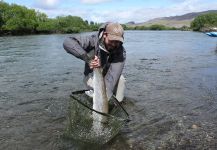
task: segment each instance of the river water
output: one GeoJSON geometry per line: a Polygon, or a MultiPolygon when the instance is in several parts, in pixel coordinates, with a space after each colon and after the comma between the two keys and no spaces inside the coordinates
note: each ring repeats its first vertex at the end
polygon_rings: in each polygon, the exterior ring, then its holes
{"type": "MultiPolygon", "coordinates": [[[[123,73],[127,80],[124,106],[130,115],[131,121],[125,125],[118,135],[102,148],[106,149],[217,149],[217,49],[217,38],[210,37],[202,33],[181,31],[126,31],[124,45],[127,52],[127,60],[123,73]]],[[[64,50],[62,46],[63,40],[70,35],[58,35],[51,35],[15,36],[0,37],[0,149],[16,149],[20,150],[37,149],[82,149],[82,146],[75,145],[72,141],[64,139],[62,135],[67,125],[68,104],[70,100],[69,95],[72,91],[85,88],[82,83],[83,75],[83,62],[68,54],[64,50]]]]}

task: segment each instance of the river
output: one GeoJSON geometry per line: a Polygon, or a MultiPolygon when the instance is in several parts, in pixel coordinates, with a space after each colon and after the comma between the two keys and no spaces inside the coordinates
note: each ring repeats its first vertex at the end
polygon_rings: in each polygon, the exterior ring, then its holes
{"type": "MultiPolygon", "coordinates": [[[[130,115],[131,121],[126,124],[117,136],[107,144],[103,146],[106,149],[217,149],[217,49],[217,38],[210,37],[202,33],[185,31],[126,31],[124,45],[127,52],[127,59],[123,73],[127,80],[124,106],[130,115]]],[[[0,149],[16,149],[20,150],[37,149],[78,149],[82,147],[74,145],[72,141],[66,140],[62,136],[67,124],[68,105],[70,100],[69,95],[72,91],[85,88],[82,83],[83,75],[83,62],[65,52],[62,46],[63,40],[70,35],[63,34],[47,35],[13,36],[0,37],[0,149]]]]}

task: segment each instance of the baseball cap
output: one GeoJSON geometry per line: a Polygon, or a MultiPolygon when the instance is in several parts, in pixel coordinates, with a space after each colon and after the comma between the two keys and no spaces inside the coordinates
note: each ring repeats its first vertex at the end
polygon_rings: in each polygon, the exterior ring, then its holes
{"type": "Polygon", "coordinates": [[[109,23],[106,27],[105,31],[108,33],[108,39],[110,40],[114,40],[119,41],[123,43],[124,39],[123,37],[124,33],[123,27],[118,23],[109,23]]]}

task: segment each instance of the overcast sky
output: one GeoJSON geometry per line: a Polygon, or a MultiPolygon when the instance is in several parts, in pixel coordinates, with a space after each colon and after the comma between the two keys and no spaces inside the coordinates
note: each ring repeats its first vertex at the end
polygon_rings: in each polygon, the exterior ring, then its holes
{"type": "Polygon", "coordinates": [[[62,15],[68,15],[79,16],[85,20],[97,22],[101,22],[112,21],[122,23],[126,23],[130,21],[134,21],[137,23],[146,21],[154,18],[161,17],[165,17],[185,14],[186,13],[203,11],[208,10],[217,10],[217,0],[3,0],[8,3],[14,3],[38,10],[47,14],[51,18],[62,15]]]}

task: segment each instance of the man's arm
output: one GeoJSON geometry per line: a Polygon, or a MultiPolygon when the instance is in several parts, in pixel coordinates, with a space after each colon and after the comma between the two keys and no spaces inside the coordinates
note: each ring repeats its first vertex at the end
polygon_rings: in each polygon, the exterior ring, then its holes
{"type": "Polygon", "coordinates": [[[125,61],[123,62],[111,63],[110,67],[109,67],[108,71],[105,76],[105,80],[107,95],[109,99],[110,99],[113,94],[115,86],[117,83],[123,70],[125,61]]]}
{"type": "Polygon", "coordinates": [[[89,62],[90,60],[90,59],[87,54],[90,50],[94,49],[95,44],[94,40],[96,40],[96,39],[95,35],[91,35],[93,36],[78,36],[70,37],[65,39],[63,45],[64,49],[69,53],[80,59],[86,61],[84,62],[89,62]]]}

